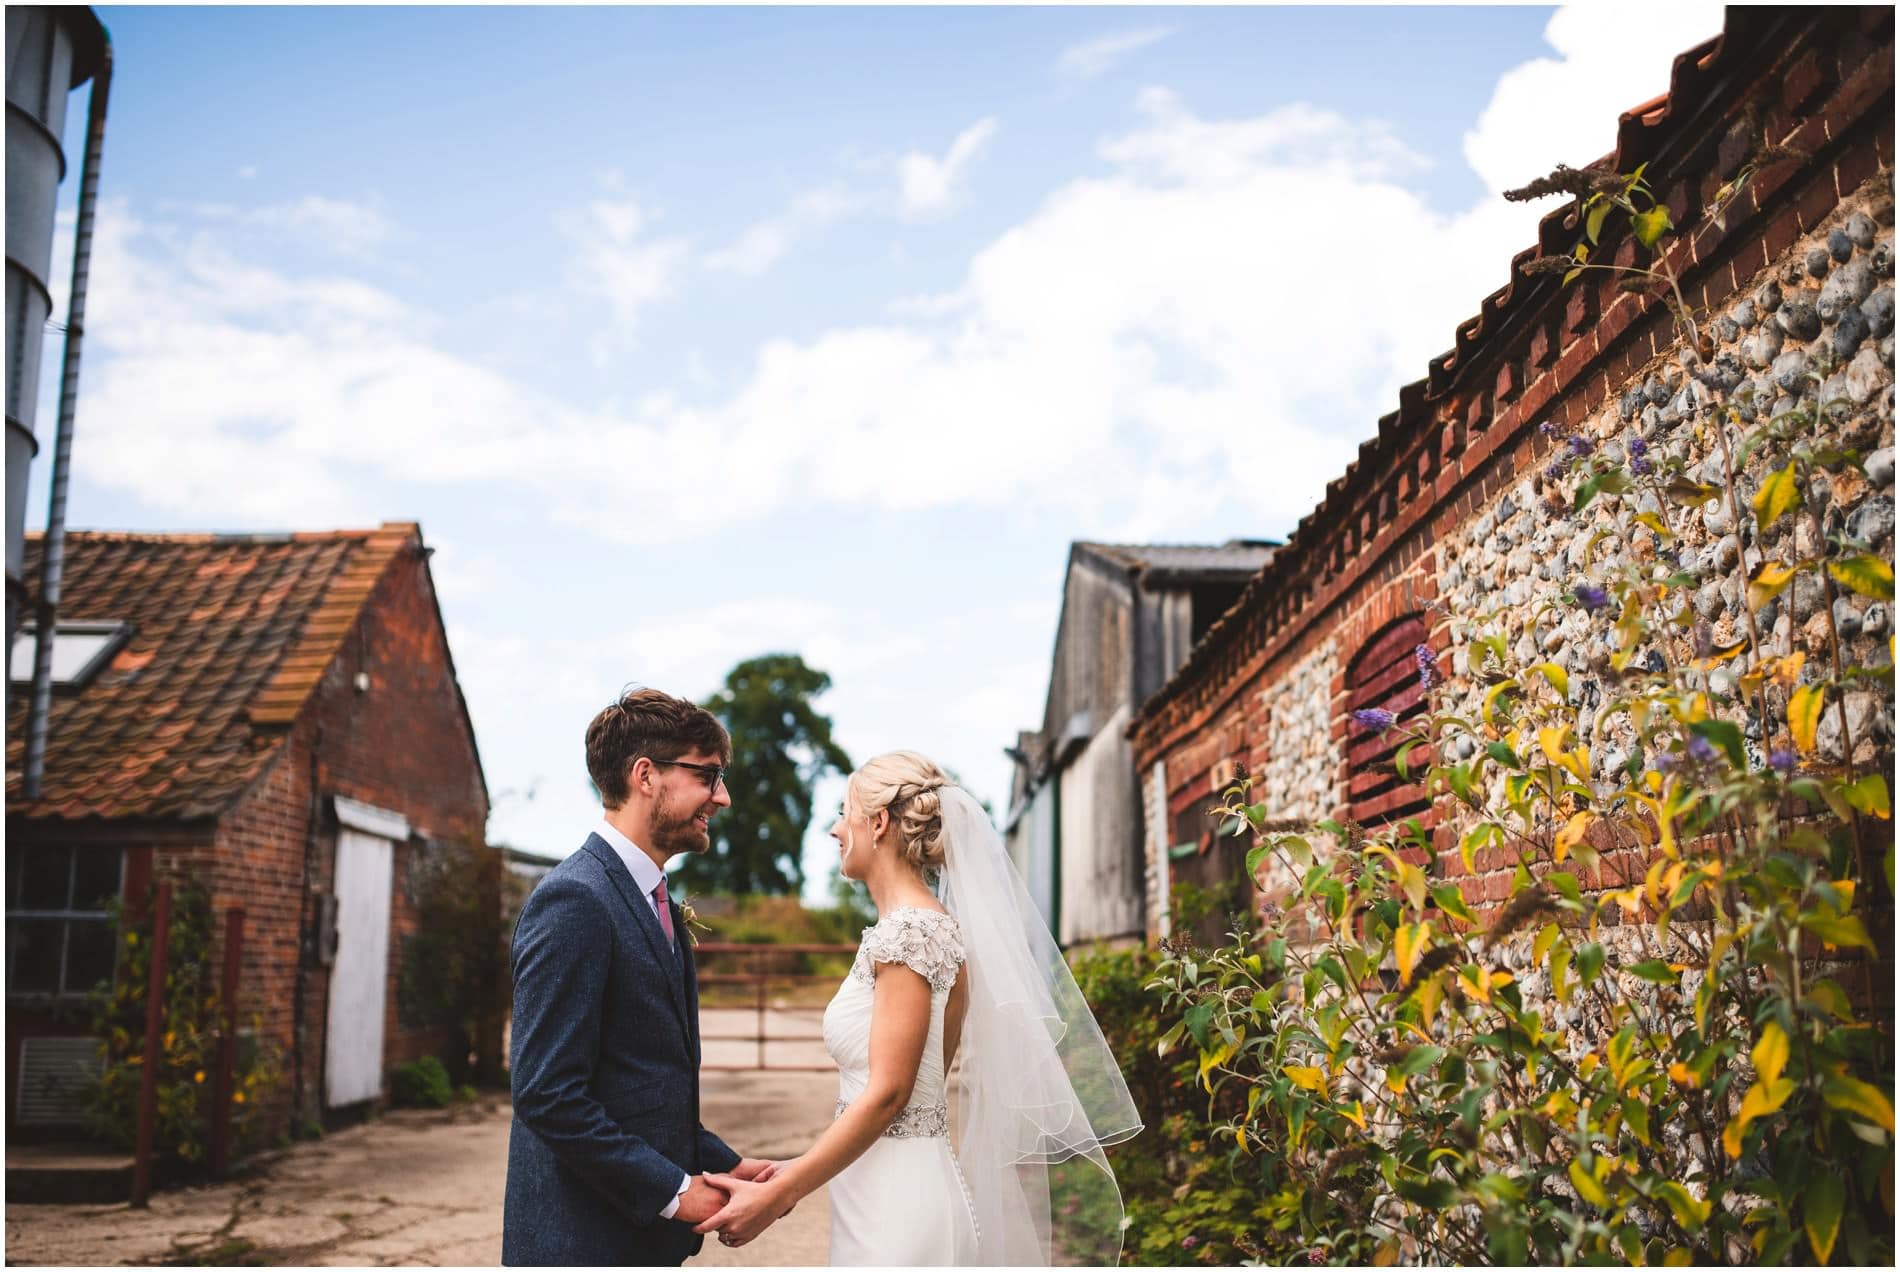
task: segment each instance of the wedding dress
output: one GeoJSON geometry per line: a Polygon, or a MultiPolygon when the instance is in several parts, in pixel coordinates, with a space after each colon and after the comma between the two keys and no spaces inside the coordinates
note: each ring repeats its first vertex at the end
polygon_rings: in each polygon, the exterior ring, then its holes
{"type": "Polygon", "coordinates": [[[903,964],[931,986],[931,1023],[911,1098],[882,1137],[829,1182],[833,1265],[1113,1266],[1119,1262],[1125,1218],[1106,1149],[1139,1133],[1142,1124],[1109,1047],[987,813],[964,789],[948,784],[940,789],[945,848],[940,894],[947,913],[913,907],[896,908],[865,932],[855,963],[824,1015],[825,1045],[840,1069],[839,1113],[861,1094],[869,1078],[869,1045],[877,963],[903,964]],[[956,1063],[954,1127],[943,1050],[945,1008],[960,970],[968,990],[956,1063]]]}
{"type": "Polygon", "coordinates": [[[948,1099],[943,1045],[946,1003],[965,959],[956,920],[941,912],[904,906],[865,931],[853,967],[824,1013],[823,1032],[827,1049],[840,1070],[839,1115],[863,1090],[869,1078],[869,1044],[874,997],[875,963],[904,964],[931,984],[930,1028],[909,1103],[871,1147],[830,1181],[831,1230],[830,1263],[834,1266],[954,1266],[975,1263],[976,1235],[969,1196],[950,1145],[948,1099]]]}

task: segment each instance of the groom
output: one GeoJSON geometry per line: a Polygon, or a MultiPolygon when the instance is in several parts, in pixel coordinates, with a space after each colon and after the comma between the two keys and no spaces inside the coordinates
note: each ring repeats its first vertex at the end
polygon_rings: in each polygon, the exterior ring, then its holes
{"type": "Polygon", "coordinates": [[[581,847],[543,878],[521,911],[513,941],[512,1122],[504,1213],[503,1262],[509,1265],[678,1265],[702,1246],[692,1227],[720,1210],[727,1195],[702,1177],[704,1172],[728,1172],[743,1180],[771,1173],[768,1162],[741,1157],[699,1122],[697,993],[691,943],[680,909],[668,899],[662,866],[676,853],[709,851],[709,818],[731,802],[723,780],[731,742],[719,720],[695,705],[649,688],[629,692],[597,715],[585,734],[588,771],[603,800],[603,818],[581,847]]]}

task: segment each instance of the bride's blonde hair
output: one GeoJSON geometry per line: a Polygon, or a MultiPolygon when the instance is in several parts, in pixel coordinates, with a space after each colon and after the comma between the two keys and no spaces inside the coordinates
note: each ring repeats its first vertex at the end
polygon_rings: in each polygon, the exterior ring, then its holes
{"type": "Polygon", "coordinates": [[[918,870],[933,870],[943,866],[944,838],[939,791],[950,780],[943,770],[928,758],[914,751],[894,751],[877,756],[860,767],[847,781],[847,799],[867,819],[881,809],[889,809],[905,861],[918,870]]]}

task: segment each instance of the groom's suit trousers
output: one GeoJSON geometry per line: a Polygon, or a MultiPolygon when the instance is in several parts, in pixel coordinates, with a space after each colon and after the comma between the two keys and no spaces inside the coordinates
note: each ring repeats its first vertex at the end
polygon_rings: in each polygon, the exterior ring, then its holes
{"type": "MultiPolygon", "coordinates": [[[[731,1170],[741,1157],[700,1124],[698,1005],[690,942],[682,938],[676,952],[624,864],[602,839],[594,835],[543,879],[524,905],[513,938],[512,1122],[504,1216],[504,1265],[676,1265],[700,1249],[703,1239],[685,1223],[658,1216],[677,1194],[682,1174],[731,1170]]],[[[675,906],[673,929],[683,935],[687,927],[675,906]]]]}

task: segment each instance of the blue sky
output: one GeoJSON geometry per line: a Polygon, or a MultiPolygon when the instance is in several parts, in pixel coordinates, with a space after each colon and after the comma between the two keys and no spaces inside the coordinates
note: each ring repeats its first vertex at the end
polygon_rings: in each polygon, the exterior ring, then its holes
{"type": "MultiPolygon", "coordinates": [[[[70,513],[74,527],[257,530],[422,522],[496,806],[490,837],[558,856],[573,849],[593,817],[580,752],[585,721],[627,681],[703,698],[739,658],[792,649],[835,676],[826,706],[854,757],[904,745],[935,754],[1000,807],[1014,730],[1039,724],[1068,543],[1079,538],[1188,542],[1285,535],[1530,239],[1539,209],[1504,204],[1497,190],[1610,149],[1617,113],[1665,89],[1671,57],[1720,28],[1717,6],[1568,9],[393,9],[101,8],[117,51],[70,513]]],[[[820,821],[808,844],[807,868],[820,885],[834,861],[820,821]]],[[[83,93],[69,114],[68,149],[81,144],[83,93]]],[[[28,524],[44,520],[43,460],[28,524]]]]}

